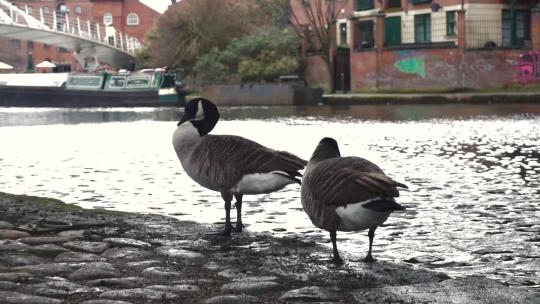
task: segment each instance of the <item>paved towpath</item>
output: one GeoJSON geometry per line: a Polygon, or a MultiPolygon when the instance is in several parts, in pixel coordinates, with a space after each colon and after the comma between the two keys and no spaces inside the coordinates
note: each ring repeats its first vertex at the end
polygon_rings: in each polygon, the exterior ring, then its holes
{"type": "Polygon", "coordinates": [[[540,103],[540,91],[522,92],[514,92],[497,91],[495,92],[470,92],[448,93],[349,93],[343,94],[338,92],[334,94],[324,94],[323,99],[325,104],[347,105],[358,104],[431,104],[458,103],[540,103]]]}

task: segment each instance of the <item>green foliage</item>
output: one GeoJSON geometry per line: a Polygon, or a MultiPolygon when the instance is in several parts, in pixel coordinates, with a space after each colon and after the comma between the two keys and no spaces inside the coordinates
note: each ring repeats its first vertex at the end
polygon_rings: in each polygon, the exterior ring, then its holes
{"type": "Polygon", "coordinates": [[[195,66],[194,71],[199,81],[211,81],[215,82],[230,81],[274,81],[281,75],[295,73],[299,70],[298,53],[298,38],[293,32],[275,27],[271,27],[251,35],[245,36],[234,40],[226,47],[221,52],[217,47],[202,57],[195,66]]]}
{"type": "Polygon", "coordinates": [[[229,44],[234,38],[242,36],[248,32],[249,27],[246,27],[247,9],[231,1],[197,0],[186,0],[172,6],[159,18],[154,29],[146,36],[146,47],[138,58],[139,65],[159,67],[166,66],[173,69],[182,68],[189,72],[201,55],[206,54],[216,47],[222,48],[229,44]]]}
{"type": "Polygon", "coordinates": [[[282,29],[288,25],[289,15],[288,6],[282,5],[289,0],[183,0],[169,8],[160,18],[151,32],[147,34],[145,48],[137,54],[137,63],[139,67],[157,67],[182,68],[186,73],[188,81],[197,85],[203,82],[239,81],[244,80],[254,81],[273,80],[280,75],[297,72],[299,66],[297,56],[299,41],[295,34],[282,29]]]}

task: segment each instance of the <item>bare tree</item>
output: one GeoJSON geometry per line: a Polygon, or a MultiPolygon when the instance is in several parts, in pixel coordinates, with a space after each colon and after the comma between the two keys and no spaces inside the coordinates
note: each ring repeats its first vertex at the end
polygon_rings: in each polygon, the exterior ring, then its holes
{"type": "Polygon", "coordinates": [[[339,15],[347,3],[347,0],[273,0],[276,7],[289,12],[291,24],[296,33],[303,42],[304,46],[315,51],[325,64],[327,69],[331,92],[335,92],[334,69],[334,64],[333,60],[335,45],[336,22],[339,15]]]}

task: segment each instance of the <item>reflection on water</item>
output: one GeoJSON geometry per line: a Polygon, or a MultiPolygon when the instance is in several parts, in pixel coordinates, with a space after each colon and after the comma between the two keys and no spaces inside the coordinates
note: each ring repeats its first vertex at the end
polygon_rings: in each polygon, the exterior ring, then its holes
{"type": "MultiPolygon", "coordinates": [[[[392,177],[409,185],[410,191],[403,192],[400,201],[409,210],[394,214],[377,233],[373,254],[382,259],[405,261],[444,271],[454,275],[482,274],[517,285],[539,288],[540,281],[540,106],[536,105],[415,105],[407,106],[299,107],[222,108],[223,121],[217,125],[215,133],[241,135],[277,149],[284,149],[308,159],[319,139],[330,135],[339,141],[343,155],[359,155],[376,162],[392,177]]],[[[0,109],[0,191],[49,196],[88,207],[169,214],[179,218],[210,222],[224,220],[220,195],[196,185],[182,170],[171,145],[171,135],[181,114],[181,109],[9,109],[0,109]]],[[[326,233],[314,228],[303,211],[299,199],[299,187],[293,184],[279,193],[245,197],[244,220],[249,230],[270,232],[278,236],[295,236],[329,245],[326,233]]],[[[367,232],[339,234],[341,250],[355,256],[362,257],[367,249],[367,232]]]]}
{"type": "MultiPolygon", "coordinates": [[[[222,119],[229,120],[250,120],[255,119],[306,118],[322,120],[346,120],[350,119],[388,121],[395,121],[408,120],[415,121],[429,119],[466,119],[482,117],[506,117],[514,115],[518,115],[523,117],[540,115],[540,104],[523,104],[519,105],[507,104],[498,104],[494,105],[484,104],[475,105],[471,104],[448,104],[446,105],[363,105],[341,106],[284,106],[262,107],[227,107],[221,108],[222,119]]],[[[71,109],[59,108],[0,108],[0,126],[23,126],[53,124],[69,124],[115,122],[125,122],[143,120],[166,121],[179,120],[182,115],[183,108],[75,108],[71,109]]]]}

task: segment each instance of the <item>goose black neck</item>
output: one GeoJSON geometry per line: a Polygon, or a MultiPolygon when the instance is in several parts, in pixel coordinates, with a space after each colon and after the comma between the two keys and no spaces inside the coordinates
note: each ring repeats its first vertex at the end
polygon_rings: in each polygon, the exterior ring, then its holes
{"type": "Polygon", "coordinates": [[[339,157],[341,156],[339,148],[337,142],[332,138],[325,137],[321,140],[317,146],[311,157],[310,161],[321,161],[326,159],[339,157]]]}

